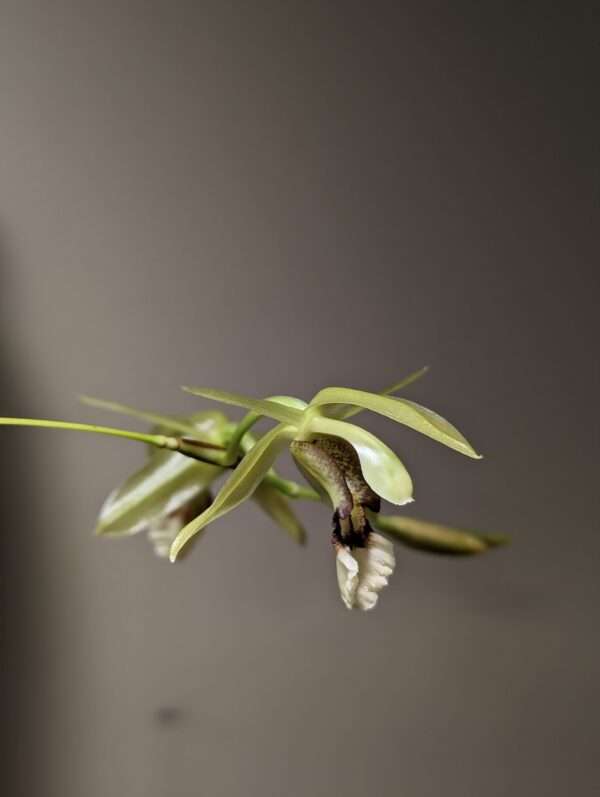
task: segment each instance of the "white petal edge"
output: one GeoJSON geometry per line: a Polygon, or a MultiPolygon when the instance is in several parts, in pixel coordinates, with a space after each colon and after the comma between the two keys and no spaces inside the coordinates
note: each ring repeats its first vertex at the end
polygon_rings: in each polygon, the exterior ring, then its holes
{"type": "Polygon", "coordinates": [[[336,567],[339,587],[342,600],[348,609],[357,608],[363,610],[370,610],[376,606],[380,591],[387,585],[395,567],[395,560],[393,544],[383,536],[373,532],[369,536],[367,547],[350,549],[342,545],[338,546],[336,553],[336,567]]]}
{"type": "Polygon", "coordinates": [[[336,568],[339,588],[342,600],[348,609],[354,608],[358,586],[358,576],[359,566],[357,561],[349,549],[343,545],[339,545],[337,549],[336,558],[336,568]]]}

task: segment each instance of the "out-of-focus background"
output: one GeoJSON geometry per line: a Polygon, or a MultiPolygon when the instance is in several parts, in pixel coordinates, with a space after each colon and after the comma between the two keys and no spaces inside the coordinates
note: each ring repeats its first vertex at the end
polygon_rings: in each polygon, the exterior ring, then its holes
{"type": "Polygon", "coordinates": [[[101,501],[144,457],[136,444],[58,432],[1,429],[3,663],[3,778],[7,794],[38,797],[317,795],[589,795],[598,788],[598,455],[597,262],[598,106],[593,66],[594,20],[584,6],[487,4],[281,3],[3,2],[0,9],[0,414],[108,421],[75,401],[81,391],[164,411],[187,411],[207,405],[179,392],[180,383],[213,385],[257,395],[285,392],[306,397],[329,383],[375,389],[426,363],[433,369],[409,394],[453,420],[486,456],[478,463],[381,419],[363,417],[408,462],[416,484],[414,515],[512,535],[512,547],[475,560],[446,560],[398,549],[398,572],[372,614],[348,613],[338,597],[325,508],[301,508],[311,533],[309,547],[298,549],[249,504],[213,526],[188,560],[175,567],[154,559],[145,540],[107,541],[90,536],[101,501]]]}

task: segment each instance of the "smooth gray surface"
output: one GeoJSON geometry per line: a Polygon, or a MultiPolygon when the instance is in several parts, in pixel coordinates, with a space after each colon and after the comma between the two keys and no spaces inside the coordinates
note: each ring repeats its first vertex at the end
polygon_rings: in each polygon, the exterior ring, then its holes
{"type": "Polygon", "coordinates": [[[416,485],[415,515],[513,534],[513,548],[475,561],[448,561],[400,551],[398,572],[374,613],[348,614],[337,595],[326,511],[309,507],[310,547],[299,551],[249,505],[212,528],[189,561],[174,567],[154,560],[144,540],[115,543],[90,537],[96,512],[107,491],[141,461],[136,445],[55,432],[0,430],[2,451],[5,743],[1,777],[15,795],[163,797],[272,795],[537,796],[588,795],[598,790],[598,484],[597,245],[597,100],[591,55],[593,19],[571,4],[568,11],[467,3],[393,12],[382,3],[0,3],[0,413],[103,420],[75,403],[80,391],[167,411],[200,405],[177,391],[180,383],[203,383],[255,394],[310,393],[327,383],[376,388],[427,362],[433,371],[410,395],[453,419],[487,457],[477,464],[384,421],[365,419],[411,466],[416,485]]]}

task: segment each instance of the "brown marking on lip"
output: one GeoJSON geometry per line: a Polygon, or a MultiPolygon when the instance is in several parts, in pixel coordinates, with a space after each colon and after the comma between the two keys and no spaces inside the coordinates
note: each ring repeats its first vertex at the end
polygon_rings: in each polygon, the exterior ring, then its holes
{"type": "Polygon", "coordinates": [[[315,442],[321,448],[327,452],[341,470],[355,505],[359,504],[370,509],[375,512],[380,512],[380,498],[369,486],[364,479],[358,455],[352,445],[344,440],[333,438],[322,438],[315,442]]]}
{"type": "Polygon", "coordinates": [[[357,452],[347,441],[337,438],[319,437],[311,441],[293,441],[290,449],[298,465],[311,483],[328,494],[334,508],[332,538],[333,544],[341,544],[351,549],[366,547],[371,532],[371,528],[365,512],[366,507],[378,513],[380,504],[379,496],[369,487],[364,478],[357,452]]]}

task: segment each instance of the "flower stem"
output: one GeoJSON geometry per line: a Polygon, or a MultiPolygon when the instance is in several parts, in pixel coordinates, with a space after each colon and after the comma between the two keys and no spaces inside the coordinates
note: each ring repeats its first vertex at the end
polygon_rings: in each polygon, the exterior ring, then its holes
{"type": "Polygon", "coordinates": [[[290,480],[284,479],[273,473],[268,473],[264,478],[264,482],[269,484],[275,488],[281,493],[287,497],[292,499],[301,500],[322,501],[322,497],[316,491],[290,480]]]}
{"type": "Polygon", "coordinates": [[[242,439],[252,427],[262,417],[254,412],[249,412],[235,425],[233,433],[227,447],[227,451],[225,455],[225,460],[229,463],[234,463],[238,455],[242,439]]]}
{"type": "Polygon", "coordinates": [[[160,448],[166,448],[172,450],[178,450],[179,442],[176,438],[163,435],[156,435],[109,427],[80,423],[41,419],[0,417],[0,426],[10,426],[37,427],[78,431],[123,438],[145,443],[160,448]]]}

